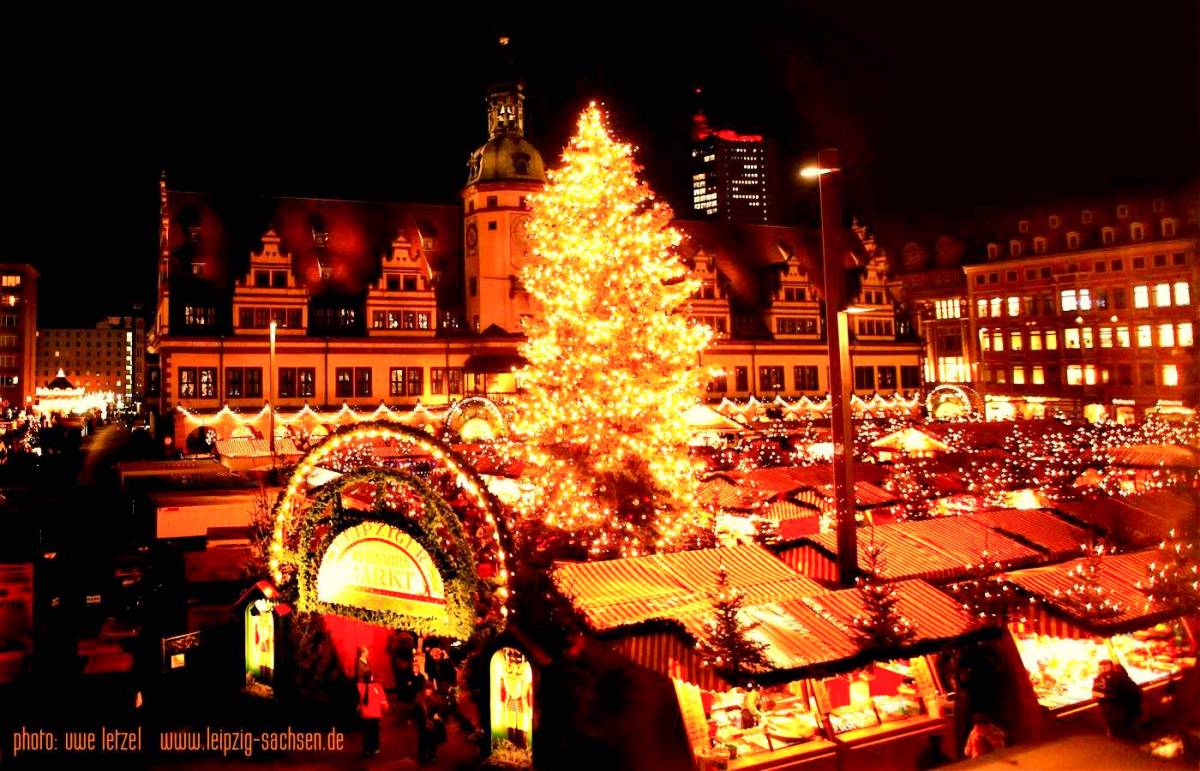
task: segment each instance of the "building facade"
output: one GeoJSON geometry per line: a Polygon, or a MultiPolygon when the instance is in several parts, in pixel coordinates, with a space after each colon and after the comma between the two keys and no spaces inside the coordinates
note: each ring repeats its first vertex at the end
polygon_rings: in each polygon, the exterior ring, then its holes
{"type": "MultiPolygon", "coordinates": [[[[461,206],[283,198],[230,198],[172,191],[162,181],[158,303],[150,347],[158,363],[147,374],[147,387],[161,415],[213,412],[222,407],[255,413],[269,403],[281,409],[394,406],[444,405],[476,393],[501,398],[514,392],[522,318],[534,311],[518,277],[526,255],[527,198],[546,182],[541,155],[524,137],[524,88],[519,82],[494,85],[487,93],[488,139],[469,159],[461,206]]],[[[699,363],[725,371],[710,386],[711,398],[823,395],[829,384],[820,285],[819,232],[808,229],[683,220],[676,223],[686,236],[680,254],[704,281],[690,310],[713,326],[718,338],[699,363]]],[[[897,318],[886,256],[861,227],[847,234],[853,245],[843,259],[863,275],[854,346],[857,392],[891,394],[919,389],[918,347],[897,318]]]]}
{"type": "Polygon", "coordinates": [[[113,392],[119,407],[132,407],[145,399],[145,354],[146,342],[145,321],[139,316],[114,316],[104,319],[92,328],[48,328],[39,330],[37,338],[36,371],[37,383],[41,386],[54,378],[60,369],[78,387],[91,391],[113,392]]]}
{"type": "Polygon", "coordinates": [[[30,264],[0,263],[0,405],[7,408],[24,408],[32,398],[36,386],[35,369],[37,330],[37,285],[39,274],[30,264]]]}
{"type": "Polygon", "coordinates": [[[692,167],[692,209],[697,217],[727,221],[766,224],[769,220],[769,205],[768,186],[769,168],[767,146],[762,135],[743,134],[727,129],[714,129],[709,126],[705,115],[700,111],[693,118],[692,167]]]}
{"type": "Polygon", "coordinates": [[[954,267],[910,272],[902,281],[921,329],[926,378],[932,383],[972,385],[988,418],[1035,417],[1055,411],[1096,419],[1131,420],[1148,412],[1194,409],[1200,396],[1200,377],[1194,337],[1199,319],[1195,299],[1200,273],[1197,264],[1197,212],[1195,199],[1184,196],[1124,201],[1109,205],[1045,211],[1016,218],[980,243],[981,254],[965,256],[958,280],[950,279],[954,267]],[[935,284],[940,271],[947,273],[943,284],[935,284]],[[953,357],[961,345],[962,361],[953,357]]]}

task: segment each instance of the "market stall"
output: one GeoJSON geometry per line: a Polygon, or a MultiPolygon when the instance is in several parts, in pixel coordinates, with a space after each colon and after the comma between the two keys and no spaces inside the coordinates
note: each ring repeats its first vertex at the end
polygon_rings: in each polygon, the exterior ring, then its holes
{"type": "Polygon", "coordinates": [[[1082,560],[1010,573],[1005,578],[1030,602],[1025,613],[1008,627],[1037,702],[1050,717],[1062,717],[1095,710],[1092,688],[1102,661],[1110,660],[1123,666],[1135,683],[1143,690],[1143,715],[1159,714],[1170,707],[1164,699],[1172,684],[1194,670],[1196,659],[1196,632],[1193,619],[1183,618],[1169,611],[1156,610],[1137,587],[1146,578],[1148,566],[1159,554],[1155,549],[1097,558],[1094,580],[1109,609],[1104,616],[1091,615],[1070,601],[1070,592],[1080,584],[1082,560]]]}
{"type": "Polygon", "coordinates": [[[852,629],[853,619],[865,611],[858,590],[826,591],[774,561],[774,567],[758,560],[768,554],[760,548],[744,546],[556,567],[555,578],[598,636],[633,662],[672,679],[693,755],[699,767],[723,766],[731,769],[792,768],[894,767],[912,767],[936,735],[944,753],[954,755],[954,725],[945,710],[946,693],[934,667],[935,652],[973,633],[958,603],[922,580],[898,583],[901,611],[917,624],[917,638],[902,649],[877,653],[861,647],[852,629]],[[706,574],[716,563],[727,567],[730,585],[745,593],[747,601],[740,614],[755,627],[747,635],[762,644],[770,665],[733,679],[700,662],[695,643],[706,635],[713,608],[701,584],[711,583],[706,574]]]}

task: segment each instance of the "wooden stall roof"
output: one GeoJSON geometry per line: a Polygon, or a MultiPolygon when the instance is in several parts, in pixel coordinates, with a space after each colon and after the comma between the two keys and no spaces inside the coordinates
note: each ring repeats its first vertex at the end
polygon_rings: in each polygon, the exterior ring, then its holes
{"type": "Polygon", "coordinates": [[[1054,559],[1078,556],[1082,547],[1086,545],[1091,537],[1089,531],[1071,524],[1052,513],[1041,509],[989,509],[977,511],[969,516],[995,531],[1038,549],[1054,559]]]}
{"type": "Polygon", "coordinates": [[[1198,491],[1181,486],[1128,497],[1105,497],[1075,501],[1058,501],[1054,508],[1081,524],[1097,528],[1107,535],[1112,535],[1133,545],[1143,545],[1156,542],[1167,536],[1171,529],[1190,519],[1194,520],[1198,515],[1198,491]]]}
{"type": "MultiPolygon", "coordinates": [[[[957,601],[923,580],[913,579],[897,582],[896,589],[899,597],[897,608],[915,625],[917,635],[913,644],[941,641],[961,637],[971,632],[974,628],[970,620],[957,601]]],[[[855,617],[866,612],[862,597],[858,589],[842,589],[813,596],[804,600],[807,605],[817,611],[826,611],[834,621],[848,632],[855,617]]]]}
{"type": "Polygon", "coordinates": [[[1156,468],[1162,467],[1176,469],[1200,469],[1200,451],[1193,448],[1175,445],[1159,444],[1143,444],[1109,448],[1094,454],[1113,465],[1131,467],[1156,468]]]}
{"type": "Polygon", "coordinates": [[[1088,631],[1105,635],[1141,628],[1178,614],[1153,607],[1136,584],[1146,581],[1148,565],[1159,557],[1157,548],[1100,557],[1099,583],[1111,598],[1122,606],[1120,614],[1104,619],[1087,618],[1062,597],[1075,582],[1069,573],[1083,562],[1083,558],[1059,564],[1009,572],[1005,575],[1006,579],[1027,595],[1040,603],[1049,611],[1088,631]]]}
{"type": "Polygon", "coordinates": [[[585,616],[592,628],[599,632],[659,619],[673,618],[709,605],[708,594],[716,589],[716,571],[723,565],[728,573],[730,586],[745,592],[747,605],[790,598],[822,591],[818,584],[792,570],[760,546],[749,544],[732,547],[688,551],[586,563],[557,563],[553,573],[555,582],[585,616]]]}
{"type": "MultiPolygon", "coordinates": [[[[946,517],[927,520],[900,522],[871,529],[860,529],[858,563],[860,570],[867,570],[866,552],[862,547],[872,539],[883,546],[883,576],[895,580],[922,578],[935,581],[955,578],[965,574],[967,565],[977,563],[984,548],[996,560],[1007,566],[1023,565],[1037,561],[1042,557],[1038,552],[988,528],[968,517],[946,517]]],[[[795,545],[812,544],[832,558],[836,558],[837,550],[836,532],[830,532],[804,537],[795,545]]]]}

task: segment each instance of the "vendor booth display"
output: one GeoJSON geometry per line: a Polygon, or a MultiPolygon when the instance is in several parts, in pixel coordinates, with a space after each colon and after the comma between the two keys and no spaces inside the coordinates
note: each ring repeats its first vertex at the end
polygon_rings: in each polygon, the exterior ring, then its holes
{"type": "Polygon", "coordinates": [[[933,662],[935,651],[976,633],[956,601],[920,580],[897,583],[900,610],[915,623],[918,635],[906,645],[886,650],[863,649],[853,629],[854,619],[865,612],[859,590],[827,591],[791,571],[758,546],[743,546],[585,564],[560,564],[555,571],[555,581],[570,597],[595,634],[636,663],[672,679],[689,741],[698,765],[739,769],[786,767],[838,768],[850,759],[864,767],[898,758],[910,767],[937,734],[947,753],[953,753],[953,726],[945,711],[946,696],[933,662]],[[746,638],[760,645],[767,665],[748,668],[739,678],[718,670],[696,655],[698,644],[712,629],[711,579],[699,579],[723,565],[731,585],[744,588],[745,603],[738,616],[747,626],[746,638]],[[671,573],[656,569],[663,560],[675,568],[671,573]]]}
{"type": "Polygon", "coordinates": [[[1181,678],[1196,665],[1196,640],[1194,627],[1176,611],[1155,607],[1138,587],[1145,582],[1150,563],[1159,555],[1158,550],[1148,550],[1090,559],[1094,566],[1092,595],[1104,598],[1105,613],[1091,613],[1070,600],[1070,592],[1078,589],[1088,559],[1009,573],[1005,578],[1029,600],[1028,612],[1008,627],[1038,703],[1053,715],[1068,715],[1094,706],[1093,685],[1104,660],[1120,664],[1143,691],[1143,708],[1148,715],[1163,709],[1162,698],[1170,681],[1181,678]]]}

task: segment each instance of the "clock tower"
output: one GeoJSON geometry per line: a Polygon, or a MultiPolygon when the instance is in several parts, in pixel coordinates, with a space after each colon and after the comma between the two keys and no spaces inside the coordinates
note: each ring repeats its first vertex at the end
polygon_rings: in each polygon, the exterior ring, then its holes
{"type": "MultiPolygon", "coordinates": [[[[472,153],[469,160],[467,185],[463,188],[466,310],[466,323],[472,331],[479,333],[495,327],[508,333],[521,333],[521,318],[529,314],[529,300],[518,275],[528,255],[529,247],[525,230],[529,217],[526,197],[542,190],[546,181],[541,154],[524,137],[524,83],[515,80],[493,84],[486,93],[488,141],[472,153]]],[[[501,46],[507,45],[507,39],[501,38],[501,46]]]]}

